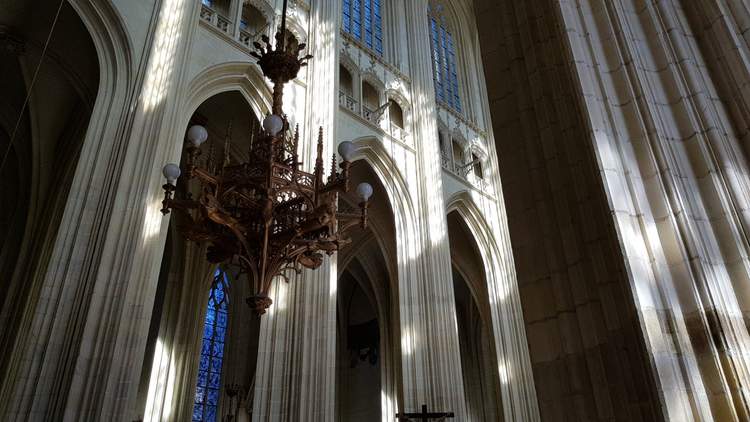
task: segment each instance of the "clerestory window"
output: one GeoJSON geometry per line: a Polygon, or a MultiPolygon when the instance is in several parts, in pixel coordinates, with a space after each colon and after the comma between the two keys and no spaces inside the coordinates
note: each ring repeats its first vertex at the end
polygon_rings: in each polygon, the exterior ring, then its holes
{"type": "Polygon", "coordinates": [[[347,33],[378,54],[382,56],[383,52],[383,37],[381,11],[382,13],[381,0],[343,0],[342,15],[342,30],[347,33]]]}
{"type": "Polygon", "coordinates": [[[433,65],[433,73],[437,100],[447,105],[460,113],[462,110],[459,88],[457,66],[455,42],[453,35],[444,17],[440,12],[437,7],[431,7],[429,17],[431,50],[433,65]]]}

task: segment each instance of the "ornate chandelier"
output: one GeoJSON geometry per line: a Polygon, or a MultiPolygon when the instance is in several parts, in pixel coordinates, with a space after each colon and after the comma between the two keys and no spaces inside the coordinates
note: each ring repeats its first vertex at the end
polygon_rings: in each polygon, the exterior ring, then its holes
{"type": "Polygon", "coordinates": [[[304,268],[315,269],[320,266],[325,254],[330,255],[350,241],[344,234],[357,224],[364,229],[367,225],[367,212],[373,189],[367,182],[356,186],[360,210],[343,211],[338,208],[338,194],[349,191],[350,163],[355,147],[350,141],[342,142],[337,149],[343,161],[336,170],[337,159],[334,153],[329,177],[324,181],[323,128],[319,130],[315,165],[312,173],[302,171],[298,156],[299,128],[292,132],[282,108],[284,84],[295,78],[301,67],[306,65],[311,55],[300,57],[304,44],[296,45],[291,35],[286,41],[286,18],[287,4],[284,0],[280,31],[275,36],[275,50],[266,36],[261,37],[265,47],[255,42],[257,52],[253,52],[263,73],[273,84],[273,100],[272,113],[266,117],[250,148],[248,162],[231,164],[228,138],[225,145],[223,163],[217,164],[210,153],[205,160],[201,160],[201,145],[209,138],[206,129],[200,126],[193,126],[188,130],[185,165],[183,169],[171,163],[164,166],[163,173],[166,179],[162,213],[167,214],[172,210],[180,212],[185,220],[176,227],[188,241],[208,242],[207,260],[212,263],[231,263],[237,265],[250,281],[253,294],[247,298],[247,304],[260,315],[273,303],[268,294],[273,278],[278,276],[288,280],[288,270],[299,272],[304,268]],[[197,179],[201,191],[196,199],[189,192],[176,198],[176,181],[184,172],[189,180],[197,179]]]}

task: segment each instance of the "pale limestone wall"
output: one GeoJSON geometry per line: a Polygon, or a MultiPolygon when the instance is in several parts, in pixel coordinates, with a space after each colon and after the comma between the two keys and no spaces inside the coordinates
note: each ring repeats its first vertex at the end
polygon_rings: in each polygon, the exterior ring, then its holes
{"type": "Polygon", "coordinates": [[[497,75],[488,82],[521,291],[543,419],[589,419],[748,420],[748,371],[747,286],[748,268],[746,127],[746,7],[738,2],[553,1],[522,5],[512,2],[478,2],[479,24],[487,73],[497,75]],[[488,16],[500,17],[506,28],[500,35],[490,32],[498,24],[488,16]]]}
{"type": "MultiPolygon", "coordinates": [[[[655,420],[661,417],[661,402],[657,399],[650,361],[641,335],[641,323],[634,308],[628,275],[612,225],[595,160],[578,103],[580,89],[570,69],[571,60],[567,52],[567,32],[560,22],[560,3],[553,1],[525,2],[477,0],[475,7],[502,183],[527,336],[542,420],[655,420]]],[[[585,34],[594,29],[587,26],[574,33],[585,34]]]]}
{"type": "MultiPolygon", "coordinates": [[[[161,324],[148,379],[145,403],[137,398],[147,338],[169,219],[160,215],[162,164],[179,161],[187,119],[204,100],[222,91],[239,90],[259,119],[269,110],[269,90],[252,61],[236,20],[238,3],[233,3],[228,24],[193,0],[162,0],[152,4],[142,1],[99,2],[95,5],[73,2],[92,33],[101,61],[102,86],[49,266],[39,280],[40,298],[30,308],[23,328],[37,335],[22,339],[14,350],[13,379],[3,384],[2,396],[8,418],[35,420],[182,420],[189,414],[199,345],[203,275],[211,270],[184,261],[181,272],[190,272],[190,282],[174,287],[161,308],[161,324]]],[[[339,32],[340,2],[335,0],[293,2],[291,31],[310,45],[316,56],[308,69],[287,87],[286,110],[301,127],[305,141],[301,153],[311,166],[318,125],[326,129],[325,155],[332,153],[339,141],[353,138],[360,147],[357,158],[368,163],[383,184],[394,212],[396,232],[397,322],[401,337],[392,349],[399,366],[397,387],[382,399],[384,421],[396,410],[415,410],[424,402],[434,408],[455,411],[460,420],[467,420],[453,292],[446,214],[455,209],[465,220],[477,242],[484,265],[494,344],[500,389],[499,397],[506,420],[537,420],[538,415],[516,283],[489,117],[471,8],[464,1],[454,4],[461,23],[464,81],[471,119],[436,110],[429,49],[426,0],[395,1],[386,14],[399,24],[391,31],[400,41],[387,40],[386,62],[373,62],[355,46],[348,46],[339,32]],[[358,71],[399,102],[405,112],[406,130],[394,132],[387,118],[374,124],[339,107],[337,71],[341,55],[358,66],[358,71]],[[475,147],[484,153],[485,179],[458,177],[442,168],[437,134],[440,123],[463,135],[468,152],[475,147]]],[[[306,273],[292,283],[273,286],[274,306],[261,324],[260,346],[253,399],[253,420],[331,421],[335,412],[336,259],[314,273],[306,273]]],[[[280,12],[281,1],[260,4],[261,10],[280,12]]],[[[170,283],[181,278],[180,266],[171,269],[170,283]]],[[[198,257],[199,252],[186,250],[185,257],[198,257]]]]}

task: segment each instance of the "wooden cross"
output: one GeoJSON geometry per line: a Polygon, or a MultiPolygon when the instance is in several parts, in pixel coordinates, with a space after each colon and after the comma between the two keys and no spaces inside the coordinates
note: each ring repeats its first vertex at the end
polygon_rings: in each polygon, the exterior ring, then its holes
{"type": "Polygon", "coordinates": [[[427,422],[430,420],[443,420],[446,418],[454,418],[454,412],[427,412],[427,405],[423,404],[420,413],[397,413],[395,417],[399,420],[409,421],[414,418],[423,422],[427,422]]]}

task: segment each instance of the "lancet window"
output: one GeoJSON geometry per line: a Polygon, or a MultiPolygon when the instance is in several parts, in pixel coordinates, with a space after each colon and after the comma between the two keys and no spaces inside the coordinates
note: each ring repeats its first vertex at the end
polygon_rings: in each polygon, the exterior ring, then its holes
{"type": "Polygon", "coordinates": [[[381,0],[343,0],[342,15],[342,27],[343,31],[349,34],[354,38],[358,40],[368,48],[382,56],[383,52],[382,13],[381,0]]]}
{"type": "Polygon", "coordinates": [[[459,90],[455,40],[449,24],[441,12],[442,6],[431,6],[430,11],[429,18],[431,49],[433,65],[433,73],[437,100],[459,112],[462,111],[461,101],[459,90]]]}
{"type": "Polygon", "coordinates": [[[203,334],[197,382],[195,394],[192,421],[213,422],[217,421],[217,412],[221,388],[221,377],[228,318],[228,308],[229,304],[228,293],[229,281],[225,273],[221,269],[216,269],[209,296],[203,328],[203,334]]]}

